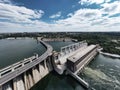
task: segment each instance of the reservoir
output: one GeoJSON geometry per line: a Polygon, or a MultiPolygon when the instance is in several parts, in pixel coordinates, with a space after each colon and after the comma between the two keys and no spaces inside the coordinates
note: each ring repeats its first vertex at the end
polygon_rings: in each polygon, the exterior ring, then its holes
{"type": "MultiPolygon", "coordinates": [[[[120,90],[120,59],[111,58],[100,54],[98,54],[94,59],[92,62],[90,62],[88,66],[86,66],[79,76],[83,78],[85,81],[89,83],[91,87],[92,87],[96,90],[120,90]]],[[[44,53],[46,49],[39,43],[38,44],[37,40],[29,38],[21,38],[23,39],[18,39],[10,40],[6,39],[0,40],[0,68],[6,67],[7,66],[24,59],[25,58],[29,57],[34,55],[34,53],[38,53],[40,55],[44,53]]],[[[31,90],[84,90],[80,84],[75,80],[69,76],[65,76],[65,75],[60,76],[56,73],[53,71],[35,85],[31,90]]],[[[55,51],[60,51],[60,47],[68,45],[74,43],[72,42],[61,42],[55,41],[57,42],[47,42],[51,45],[52,45],[55,51]]]]}
{"type": "Polygon", "coordinates": [[[40,55],[42,55],[46,50],[44,46],[42,44],[38,43],[37,44],[37,40],[30,38],[23,38],[21,39],[11,39],[7,40],[9,39],[4,39],[0,40],[0,69],[7,66],[17,62],[24,59],[25,58],[31,57],[32,56],[36,53],[40,55]]]}

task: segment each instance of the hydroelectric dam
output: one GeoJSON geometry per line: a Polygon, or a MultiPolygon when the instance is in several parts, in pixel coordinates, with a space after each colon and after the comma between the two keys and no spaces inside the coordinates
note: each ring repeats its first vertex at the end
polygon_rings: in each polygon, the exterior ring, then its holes
{"type": "Polygon", "coordinates": [[[9,66],[4,68],[0,70],[0,90],[28,90],[32,87],[39,81],[43,78],[53,70],[54,70],[60,75],[64,74],[69,75],[76,79],[81,84],[86,88],[89,88],[89,84],[80,78],[78,75],[84,67],[85,66],[93,59],[98,52],[99,46],[100,45],[89,45],[84,41],[73,44],[63,47],[62,47],[60,52],[56,52],[52,50],[54,49],[50,45],[43,41],[39,40],[42,45],[47,49],[45,53],[40,56],[37,55],[37,54],[31,57],[25,59],[9,66]]]}

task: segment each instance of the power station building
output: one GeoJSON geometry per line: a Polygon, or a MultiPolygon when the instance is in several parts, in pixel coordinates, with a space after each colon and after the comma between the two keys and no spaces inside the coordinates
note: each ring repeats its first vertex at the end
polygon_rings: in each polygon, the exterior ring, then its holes
{"type": "Polygon", "coordinates": [[[69,69],[70,71],[75,72],[82,66],[83,63],[85,63],[86,60],[88,60],[92,56],[92,54],[96,54],[96,51],[97,51],[97,45],[91,45],[86,47],[86,48],[80,51],[80,52],[73,55],[71,57],[67,58],[67,69],[69,69]],[[85,60],[85,59],[87,59],[85,60]],[[83,62],[84,61],[84,62],[83,62]]]}

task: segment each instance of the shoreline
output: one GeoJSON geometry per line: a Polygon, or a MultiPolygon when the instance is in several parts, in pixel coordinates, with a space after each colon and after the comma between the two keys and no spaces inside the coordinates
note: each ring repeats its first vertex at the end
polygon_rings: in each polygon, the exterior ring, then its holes
{"type": "Polygon", "coordinates": [[[120,59],[120,55],[116,54],[113,54],[100,51],[99,53],[103,55],[111,57],[120,59]]]}
{"type": "Polygon", "coordinates": [[[70,38],[42,38],[42,41],[64,41],[62,42],[67,41],[72,41],[72,39],[70,38]]]}

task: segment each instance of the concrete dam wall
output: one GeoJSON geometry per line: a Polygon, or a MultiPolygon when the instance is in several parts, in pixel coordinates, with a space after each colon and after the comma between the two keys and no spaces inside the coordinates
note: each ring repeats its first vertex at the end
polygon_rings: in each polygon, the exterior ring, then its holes
{"type": "Polygon", "coordinates": [[[32,87],[39,81],[43,78],[50,72],[53,70],[52,63],[51,65],[52,54],[52,50],[53,50],[51,46],[46,43],[42,41],[40,41],[46,48],[47,49],[45,53],[39,57],[37,56],[33,56],[29,58],[22,61],[16,63],[5,68],[1,70],[0,71],[0,90],[28,90],[32,87]]]}

